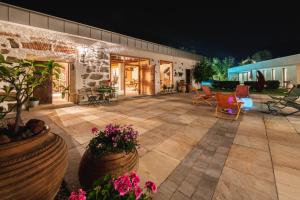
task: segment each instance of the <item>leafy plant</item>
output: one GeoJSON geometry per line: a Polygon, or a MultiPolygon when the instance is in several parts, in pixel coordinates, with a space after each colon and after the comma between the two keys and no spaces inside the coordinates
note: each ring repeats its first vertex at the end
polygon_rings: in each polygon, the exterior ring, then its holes
{"type": "Polygon", "coordinates": [[[204,57],[201,61],[202,62],[198,62],[194,67],[193,74],[193,76],[196,82],[201,83],[202,81],[206,81],[212,78],[215,73],[212,66],[212,61],[208,58],[204,57]]]}
{"type": "Polygon", "coordinates": [[[223,81],[226,80],[227,80],[227,76],[228,70],[229,68],[234,66],[235,60],[233,57],[226,57],[222,60],[218,58],[213,58],[212,61],[212,65],[214,72],[215,70],[214,79],[223,81]]]}
{"type": "Polygon", "coordinates": [[[48,68],[37,68],[32,61],[25,60],[21,60],[16,63],[10,63],[5,60],[3,55],[0,54],[0,82],[6,83],[5,84],[2,89],[4,91],[3,94],[0,94],[0,103],[6,100],[11,99],[17,102],[13,106],[5,111],[1,111],[1,116],[4,117],[8,113],[16,109],[16,117],[14,126],[13,131],[14,133],[18,133],[22,121],[21,119],[22,105],[28,101],[29,97],[31,97],[35,89],[42,84],[47,80],[49,76],[49,72],[48,68]]]}
{"type": "Polygon", "coordinates": [[[92,188],[87,192],[80,188],[78,192],[72,192],[68,200],[86,200],[84,199],[91,200],[151,200],[151,195],[157,191],[157,188],[154,182],[150,181],[146,181],[143,188],[140,185],[140,179],[138,175],[134,172],[121,176],[117,178],[113,178],[112,176],[108,175],[101,179],[95,181],[92,188]]]}
{"type": "MultiPolygon", "coordinates": [[[[50,60],[46,62],[34,62],[34,66],[40,68],[45,69],[49,72],[48,77],[49,75],[48,81],[52,81],[53,88],[54,87],[56,87],[56,81],[54,81],[60,79],[61,69],[63,69],[65,68],[53,60],[50,60]]],[[[58,87],[61,87],[60,84],[58,87]]]]}
{"type": "Polygon", "coordinates": [[[136,130],[134,130],[132,126],[123,126],[110,124],[106,126],[104,130],[99,131],[97,128],[92,128],[92,132],[95,136],[96,137],[92,138],[88,146],[92,154],[96,156],[100,156],[105,155],[111,153],[117,153],[124,152],[128,153],[134,151],[138,145],[137,139],[138,133],[136,130]]]}

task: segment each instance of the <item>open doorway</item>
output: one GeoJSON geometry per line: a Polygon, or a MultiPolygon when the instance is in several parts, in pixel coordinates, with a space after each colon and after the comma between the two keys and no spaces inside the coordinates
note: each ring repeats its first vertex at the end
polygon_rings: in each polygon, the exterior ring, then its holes
{"type": "MultiPolygon", "coordinates": [[[[40,104],[63,104],[69,101],[69,97],[68,92],[66,89],[69,87],[70,83],[70,76],[69,63],[63,62],[57,62],[60,66],[61,67],[56,67],[57,71],[52,73],[55,74],[58,72],[57,76],[53,75],[52,79],[49,79],[49,81],[46,81],[34,91],[33,96],[38,98],[40,104]]],[[[36,63],[45,65],[45,61],[36,61],[36,63]]]]}
{"type": "Polygon", "coordinates": [[[65,103],[69,101],[68,89],[70,86],[70,67],[69,63],[58,62],[58,63],[60,66],[59,74],[57,78],[53,80],[52,89],[52,104],[61,104],[65,103]]]}
{"type": "Polygon", "coordinates": [[[160,89],[162,90],[166,87],[172,87],[173,83],[173,63],[168,61],[162,61],[161,59],[160,64],[160,89]]]}
{"type": "Polygon", "coordinates": [[[150,66],[150,62],[149,59],[134,57],[117,55],[113,54],[111,56],[111,81],[113,86],[117,88],[119,95],[131,96],[146,95],[150,95],[154,94],[154,66],[150,66]]]}

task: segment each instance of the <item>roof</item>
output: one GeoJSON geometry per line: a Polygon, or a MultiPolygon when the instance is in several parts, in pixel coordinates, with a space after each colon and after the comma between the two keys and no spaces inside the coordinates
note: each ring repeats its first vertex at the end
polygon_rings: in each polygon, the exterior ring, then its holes
{"type": "Polygon", "coordinates": [[[201,57],[200,55],[188,52],[182,50],[167,46],[155,43],[132,37],[110,31],[76,22],[52,16],[38,12],[23,8],[0,2],[0,20],[26,25],[47,29],[51,30],[80,36],[93,39],[100,40],[134,48],[152,52],[157,53],[173,56],[186,58],[195,60],[199,60],[201,57]]]}
{"type": "Polygon", "coordinates": [[[271,68],[283,66],[288,66],[300,64],[300,54],[296,54],[294,55],[293,55],[282,57],[277,58],[263,61],[245,65],[237,66],[230,68],[229,67],[228,73],[233,73],[238,72],[247,71],[264,68],[271,68]]]}

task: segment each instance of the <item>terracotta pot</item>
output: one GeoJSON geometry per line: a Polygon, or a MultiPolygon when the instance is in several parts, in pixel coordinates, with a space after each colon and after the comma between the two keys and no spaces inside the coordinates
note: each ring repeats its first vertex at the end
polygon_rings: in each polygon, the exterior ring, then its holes
{"type": "Polygon", "coordinates": [[[1,199],[7,199],[22,200],[26,199],[37,200],[51,200],[55,198],[56,194],[59,190],[62,181],[67,168],[67,146],[61,137],[46,130],[44,133],[41,133],[25,140],[0,145],[0,195],[1,199]]]}
{"type": "Polygon", "coordinates": [[[79,178],[81,185],[87,187],[91,186],[94,181],[102,178],[106,175],[119,176],[124,174],[128,172],[135,171],[138,169],[138,154],[137,150],[131,153],[125,154],[127,153],[119,153],[102,156],[96,157],[92,155],[89,148],[84,154],[81,160],[79,170],[79,178]]]}

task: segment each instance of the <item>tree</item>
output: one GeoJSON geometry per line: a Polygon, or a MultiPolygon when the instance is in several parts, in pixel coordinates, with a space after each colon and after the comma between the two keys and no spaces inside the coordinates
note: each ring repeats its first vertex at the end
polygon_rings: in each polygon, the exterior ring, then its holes
{"type": "Polygon", "coordinates": [[[13,99],[16,103],[12,107],[7,110],[1,109],[0,116],[3,117],[8,113],[9,113],[16,109],[16,117],[14,126],[12,131],[16,134],[19,132],[19,129],[22,122],[21,118],[22,106],[23,104],[27,103],[28,99],[33,93],[36,88],[41,85],[46,81],[50,74],[48,68],[45,67],[41,68],[36,67],[33,62],[25,60],[21,60],[16,63],[8,63],[0,53],[0,82],[6,83],[1,90],[5,92],[0,93],[0,103],[1,103],[8,99],[13,99]]]}
{"type": "Polygon", "coordinates": [[[263,50],[259,51],[252,55],[252,59],[256,61],[257,62],[267,60],[272,59],[272,53],[268,50],[263,50]]]}
{"type": "Polygon", "coordinates": [[[215,72],[214,79],[221,80],[227,80],[227,76],[228,70],[230,67],[234,66],[235,60],[233,57],[226,57],[222,60],[221,60],[218,58],[213,58],[212,61],[212,65],[215,72]]]}
{"type": "Polygon", "coordinates": [[[240,65],[244,65],[256,63],[257,62],[249,57],[247,57],[247,58],[241,61],[240,65]]]}
{"type": "Polygon", "coordinates": [[[194,66],[193,75],[194,78],[196,82],[201,83],[202,81],[206,81],[212,79],[212,78],[215,73],[213,69],[212,62],[209,58],[205,57],[203,57],[203,59],[194,66]]]}

